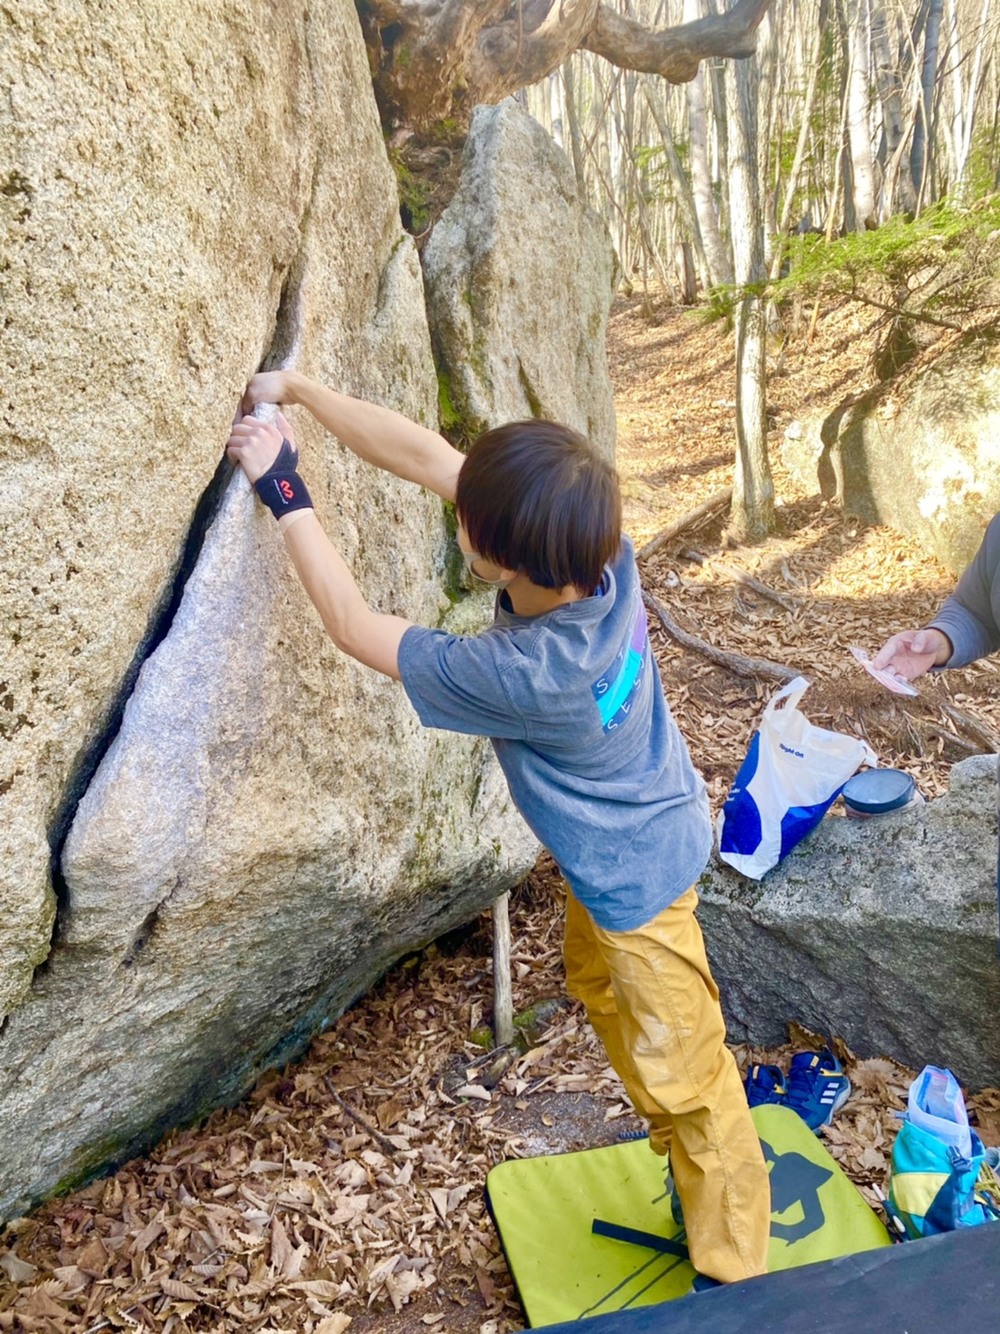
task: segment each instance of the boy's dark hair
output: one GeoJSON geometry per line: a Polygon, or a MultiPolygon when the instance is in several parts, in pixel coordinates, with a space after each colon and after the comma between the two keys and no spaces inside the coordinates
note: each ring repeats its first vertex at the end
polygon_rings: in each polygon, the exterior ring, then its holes
{"type": "Polygon", "coordinates": [[[525,573],[532,582],[544,588],[560,589],[571,583],[590,595],[599,583],[604,565],[619,551],[621,528],[621,502],[616,472],[584,437],[571,428],[549,421],[530,420],[511,423],[484,433],[473,443],[458,475],[455,508],[476,553],[506,569],[525,573]]]}

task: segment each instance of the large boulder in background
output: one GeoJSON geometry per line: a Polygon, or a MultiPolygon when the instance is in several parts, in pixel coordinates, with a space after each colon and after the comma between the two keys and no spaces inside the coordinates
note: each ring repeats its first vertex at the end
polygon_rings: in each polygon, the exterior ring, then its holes
{"type": "Polygon", "coordinates": [[[788,1021],[796,1020],[815,1031],[841,1036],[862,1056],[890,1055],[915,1068],[931,1063],[950,1067],[964,1084],[976,1087],[1000,1085],[1000,964],[997,957],[996,845],[997,835],[996,756],[975,756],[953,767],[948,794],[925,805],[865,821],[831,816],[758,884],[716,861],[711,864],[699,884],[702,918],[714,972],[722,992],[731,1039],[769,1045],[785,1041],[788,1021]]]}
{"type": "Polygon", "coordinates": [[[476,107],[455,197],[436,224],[423,251],[429,312],[439,373],[443,416],[471,436],[510,420],[539,417],[560,421],[585,434],[611,460],[614,451],[615,417],[605,344],[607,321],[617,275],[617,263],[606,227],[579,191],[570,161],[547,132],[511,98],[496,106],[476,107]]]}
{"type": "MultiPolygon", "coordinates": [[[[3,614],[0,931],[0,1219],[93,1169],[142,1149],[167,1126],[240,1094],[264,1066],[287,1059],[401,953],[475,913],[528,869],[537,847],[510,805],[487,743],[422,731],[400,687],[336,653],[292,575],[273,521],[219,459],[243,385],[260,363],[283,360],[347,391],[379,400],[433,425],[436,388],[416,250],[402,232],[354,6],[347,0],[311,7],[246,0],[217,8],[175,0],[138,7],[44,7],[30,1],[0,16],[0,64],[11,93],[0,108],[5,455],[0,524],[3,614]]],[[[433,625],[444,615],[445,521],[440,501],[365,465],[301,417],[302,463],[321,516],[374,604],[433,625]]]]}
{"type": "Polygon", "coordinates": [[[781,455],[787,467],[807,485],[815,485],[868,522],[884,523],[921,541],[950,571],[961,572],[977,550],[987,523],[1000,508],[1000,329],[967,335],[828,416],[797,423],[787,432],[781,455]]]}

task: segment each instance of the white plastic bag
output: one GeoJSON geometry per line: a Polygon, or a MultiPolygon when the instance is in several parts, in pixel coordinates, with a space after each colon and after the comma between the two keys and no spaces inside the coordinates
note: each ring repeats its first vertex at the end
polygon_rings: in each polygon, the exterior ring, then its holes
{"type": "Polygon", "coordinates": [[[810,683],[799,676],[782,688],[769,702],[718,819],[720,858],[744,875],[759,880],[817,825],[848,779],[862,763],[877,765],[877,757],[865,741],[813,726],[796,706],[810,683]]]}

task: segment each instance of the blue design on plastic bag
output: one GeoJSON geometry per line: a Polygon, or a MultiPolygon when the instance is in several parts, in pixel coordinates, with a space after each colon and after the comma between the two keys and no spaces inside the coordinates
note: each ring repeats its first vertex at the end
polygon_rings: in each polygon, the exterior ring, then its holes
{"type": "Polygon", "coordinates": [[[796,677],[773,696],[767,706],[717,822],[720,858],[748,877],[759,879],[817,826],[860,763],[877,764],[877,757],[868,744],[860,739],[812,726],[798,708],[798,701],[810,683],[803,677],[796,677]]]}
{"type": "Polygon", "coordinates": [[[724,817],[720,845],[720,851],[751,855],[760,844],[763,836],[760,812],[756,803],[747,790],[757,770],[759,754],[760,734],[758,730],[753,735],[745,758],[737,774],[724,806],[724,817]]]}
{"type": "Polygon", "coordinates": [[[780,859],[784,857],[819,824],[827,811],[840,794],[842,788],[838,788],[829,799],[812,806],[793,806],[786,811],[780,823],[781,840],[780,859]]]}

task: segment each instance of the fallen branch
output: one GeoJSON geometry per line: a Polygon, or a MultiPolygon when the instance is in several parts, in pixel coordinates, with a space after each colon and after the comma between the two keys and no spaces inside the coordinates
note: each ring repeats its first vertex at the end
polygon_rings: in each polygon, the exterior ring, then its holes
{"type": "Polygon", "coordinates": [[[374,1139],[386,1153],[392,1155],[396,1154],[396,1146],[353,1107],[335,1090],[329,1077],[324,1075],[324,1082],[328,1092],[341,1109],[374,1139]]]}
{"type": "Polygon", "coordinates": [[[796,677],[798,672],[765,659],[754,658],[738,653],[721,650],[684,630],[675,622],[658,599],[643,589],[643,602],[656,616],[662,627],[676,642],[716,662],[741,677],[764,678],[784,684],[796,677]]]}
{"type": "MultiPolygon", "coordinates": [[[[938,739],[944,744],[953,746],[963,751],[969,756],[981,753],[977,744],[958,734],[944,727],[928,721],[915,721],[913,724],[914,734],[918,742],[928,738],[938,739]]],[[[923,748],[918,746],[919,753],[926,754],[923,748]]]]}
{"type": "Polygon", "coordinates": [[[955,706],[943,702],[939,705],[943,713],[948,717],[967,735],[984,746],[989,753],[1000,753],[1000,736],[992,727],[955,706]]]}
{"type": "Polygon", "coordinates": [[[731,502],[732,494],[732,486],[710,498],[660,531],[637,552],[636,559],[641,561],[653,554],[669,541],[685,530],[731,502]]]}
{"type": "Polygon", "coordinates": [[[695,550],[688,550],[681,554],[702,566],[707,566],[710,572],[720,574],[725,578],[745,585],[766,599],[772,601],[786,610],[794,612],[800,608],[802,600],[793,595],[785,595],[747,572],[740,569],[715,562],[695,550]]]}

